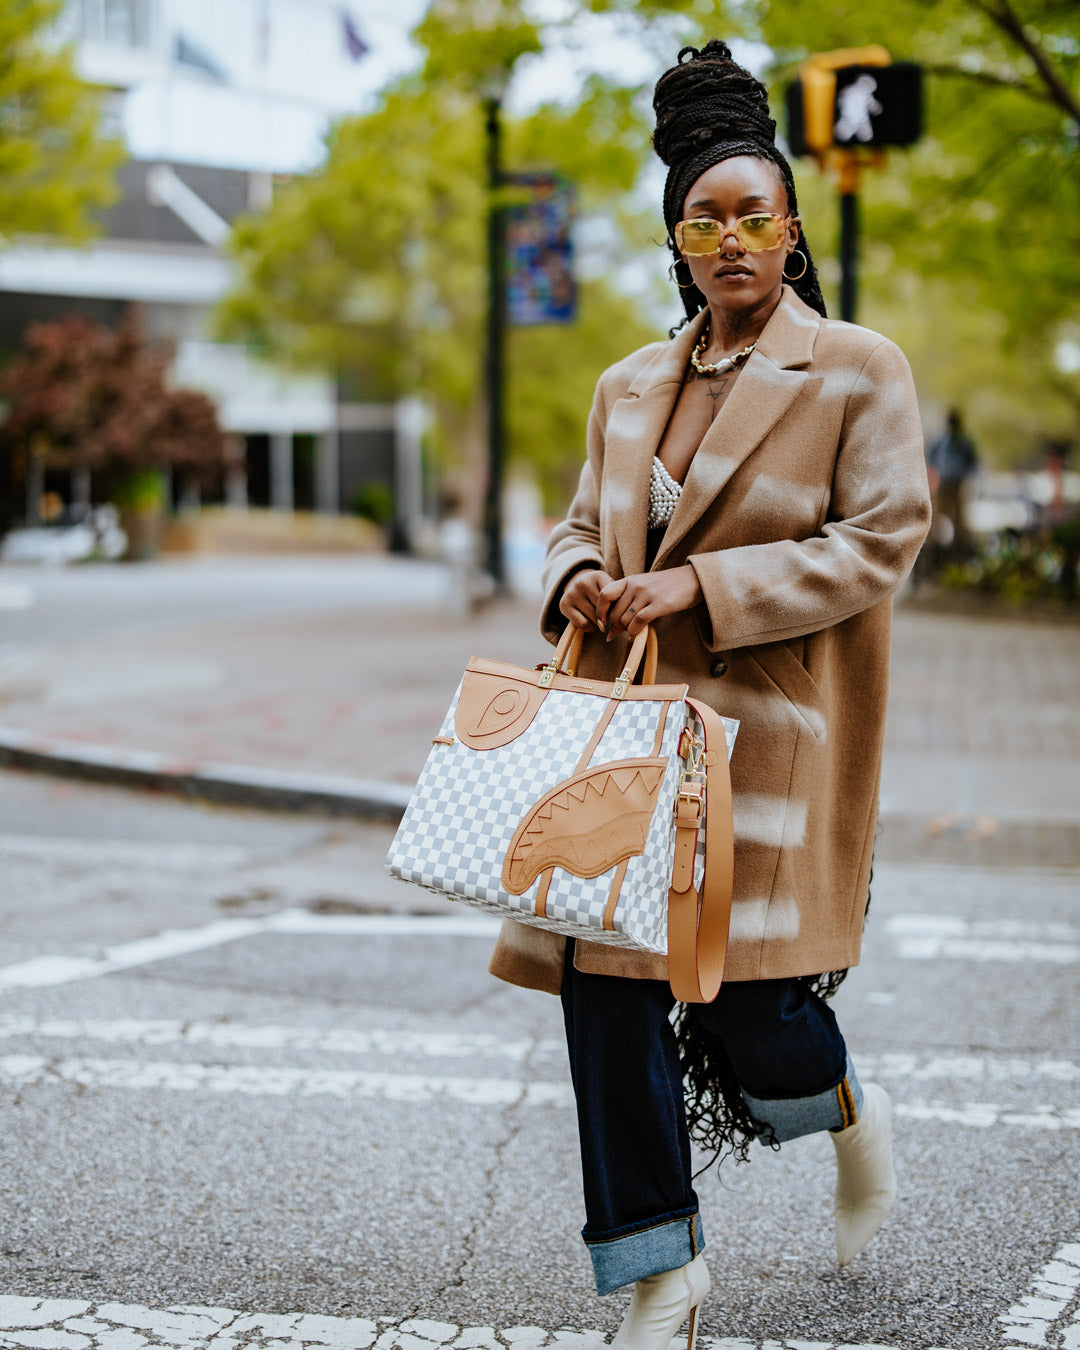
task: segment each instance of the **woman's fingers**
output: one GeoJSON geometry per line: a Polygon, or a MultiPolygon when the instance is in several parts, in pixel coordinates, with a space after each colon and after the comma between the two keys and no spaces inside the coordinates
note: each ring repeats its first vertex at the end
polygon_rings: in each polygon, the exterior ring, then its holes
{"type": "Polygon", "coordinates": [[[626,579],[614,581],[604,573],[602,582],[599,582],[594,604],[596,616],[596,623],[601,632],[606,632],[609,626],[609,617],[613,601],[617,599],[626,586],[626,579]]]}
{"type": "Polygon", "coordinates": [[[580,572],[571,578],[564,589],[559,605],[560,612],[577,627],[587,629],[598,629],[602,622],[597,613],[597,603],[601,590],[611,579],[607,574],[596,568],[580,572]]]}

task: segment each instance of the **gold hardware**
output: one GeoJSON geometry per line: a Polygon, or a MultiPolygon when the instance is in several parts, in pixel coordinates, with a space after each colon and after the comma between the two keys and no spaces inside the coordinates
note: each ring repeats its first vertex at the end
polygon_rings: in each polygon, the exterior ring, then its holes
{"type": "Polygon", "coordinates": [[[632,671],[630,666],[626,666],[616,681],[613,688],[612,697],[616,699],[622,699],[624,696],[632,680],[632,671]]]}
{"type": "Polygon", "coordinates": [[[549,688],[553,685],[554,678],[557,672],[557,658],[553,657],[546,666],[544,666],[538,680],[538,687],[545,689],[549,688]]]}

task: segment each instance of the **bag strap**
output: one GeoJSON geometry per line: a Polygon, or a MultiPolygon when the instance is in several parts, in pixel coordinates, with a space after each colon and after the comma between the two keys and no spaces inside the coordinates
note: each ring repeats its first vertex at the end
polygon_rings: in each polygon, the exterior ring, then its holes
{"type": "Polygon", "coordinates": [[[732,900],[734,844],[731,783],[725,730],[722,718],[706,705],[687,698],[686,703],[701,721],[702,739],[690,746],[690,767],[684,775],[676,801],[676,842],[668,912],[668,951],[669,981],[676,1000],[687,1003],[712,1002],[721,987],[727,950],[732,900]],[[700,895],[693,885],[694,861],[702,814],[705,819],[705,871],[700,895]]]}
{"type": "MultiPolygon", "coordinates": [[[[625,667],[615,683],[613,697],[622,698],[638,672],[644,651],[644,664],[641,683],[648,685],[655,684],[658,661],[658,646],[655,631],[647,624],[634,640],[628,654],[625,667]]],[[[588,631],[567,623],[552,656],[545,666],[536,668],[541,672],[537,681],[540,688],[550,688],[557,673],[563,668],[570,676],[576,676],[584,638],[588,631]]]]}

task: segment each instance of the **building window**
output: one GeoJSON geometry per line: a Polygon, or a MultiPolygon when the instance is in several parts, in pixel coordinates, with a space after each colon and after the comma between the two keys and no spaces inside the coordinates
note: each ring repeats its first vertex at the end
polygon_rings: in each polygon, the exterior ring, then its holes
{"type": "Polygon", "coordinates": [[[72,0],[72,8],[75,12],[75,30],[78,38],[125,49],[146,49],[152,46],[155,0],[72,0]]]}

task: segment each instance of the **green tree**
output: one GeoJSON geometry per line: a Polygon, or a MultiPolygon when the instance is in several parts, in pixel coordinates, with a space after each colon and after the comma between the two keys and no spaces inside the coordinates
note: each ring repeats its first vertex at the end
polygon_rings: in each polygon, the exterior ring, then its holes
{"type": "MultiPolygon", "coordinates": [[[[886,167],[863,174],[861,321],[897,337],[911,358],[922,392],[940,404],[962,404],[991,455],[1006,463],[1024,459],[1044,436],[1078,435],[1080,383],[1058,367],[1059,343],[1080,338],[1080,8],[1063,0],[841,0],[827,6],[747,0],[722,0],[705,13],[688,5],[687,36],[738,35],[766,42],[775,54],[771,89],[774,111],[783,108],[783,89],[806,55],[879,42],[898,60],[914,60],[926,71],[926,129],[922,141],[910,151],[892,153],[886,167]]],[[[833,310],[836,306],[835,190],[807,164],[799,175],[800,202],[833,310]]],[[[593,0],[597,8],[622,7],[644,15],[667,8],[646,0],[593,0]]]]}
{"type": "MultiPolygon", "coordinates": [[[[265,355],[302,365],[330,367],[361,396],[384,397],[418,391],[433,405],[435,450],[443,460],[463,463],[475,482],[484,456],[482,373],[486,303],[485,217],[487,202],[482,96],[488,82],[502,83],[518,59],[539,47],[538,31],[517,0],[492,0],[476,26],[475,3],[433,4],[417,35],[429,54],[424,69],[386,90],[371,113],[341,121],[331,133],[325,166],[317,175],[288,183],[265,216],[241,221],[232,239],[241,279],[218,313],[221,334],[253,342],[265,355]]],[[[604,366],[627,352],[627,340],[659,336],[627,303],[599,284],[584,287],[581,317],[576,325],[515,333],[511,339],[510,454],[536,464],[553,508],[562,505],[568,465],[580,465],[592,384],[604,366]]],[[[648,146],[648,130],[633,91],[593,78],[572,106],[546,105],[524,120],[506,117],[507,169],[556,169],[578,184],[585,210],[610,209],[633,187],[648,146]]]]}
{"type": "Polygon", "coordinates": [[[112,172],[123,156],[120,145],[99,138],[100,95],[76,76],[69,51],[53,44],[49,31],[62,7],[62,0],[5,0],[0,6],[0,244],[20,235],[52,235],[79,240],[93,233],[92,212],[111,203],[117,195],[112,172]]]}

